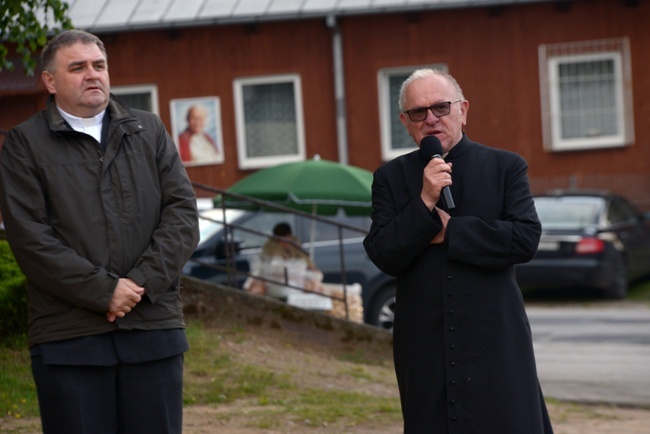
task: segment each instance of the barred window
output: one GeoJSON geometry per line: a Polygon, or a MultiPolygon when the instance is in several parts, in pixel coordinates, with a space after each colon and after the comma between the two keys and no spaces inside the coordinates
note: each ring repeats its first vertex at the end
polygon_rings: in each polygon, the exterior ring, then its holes
{"type": "Polygon", "coordinates": [[[381,69],[378,74],[379,96],[379,102],[382,154],[382,160],[387,161],[416,149],[417,145],[409,135],[406,129],[402,124],[400,120],[399,99],[399,94],[402,84],[410,75],[414,70],[426,67],[441,70],[447,72],[447,66],[443,64],[403,67],[381,69]]]}
{"type": "Polygon", "coordinates": [[[304,133],[300,77],[295,75],[277,76],[236,79],[234,83],[237,129],[237,137],[239,166],[244,169],[265,167],[277,164],[305,159],[304,133]]]}
{"type": "Polygon", "coordinates": [[[133,86],[117,86],[111,87],[111,92],[117,96],[121,100],[125,102],[129,107],[152,112],[159,115],[157,87],[154,85],[135,85],[133,86]]]}
{"type": "Polygon", "coordinates": [[[633,121],[631,99],[631,75],[629,63],[629,42],[627,38],[604,40],[541,46],[539,50],[543,123],[544,127],[544,143],[546,148],[555,151],[617,147],[629,145],[633,142],[633,121]]]}

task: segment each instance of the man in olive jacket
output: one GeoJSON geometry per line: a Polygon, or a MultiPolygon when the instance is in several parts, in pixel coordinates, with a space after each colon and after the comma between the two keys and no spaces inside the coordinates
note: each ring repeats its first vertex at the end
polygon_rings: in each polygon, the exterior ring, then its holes
{"type": "Polygon", "coordinates": [[[198,225],[195,195],[175,146],[157,115],[127,108],[110,95],[107,58],[103,43],[92,34],[76,30],[63,32],[51,40],[42,53],[44,71],[42,77],[50,93],[46,109],[9,131],[0,156],[0,200],[8,241],[26,278],[29,301],[28,338],[44,433],[182,433],[182,385],[183,353],[188,349],[180,297],[179,272],[198,243],[198,225]]]}
{"type": "Polygon", "coordinates": [[[487,147],[469,140],[463,132],[469,105],[456,81],[451,76],[432,70],[417,70],[404,82],[400,96],[401,120],[418,145],[425,136],[436,136],[442,145],[442,159],[418,150],[399,157],[376,170],[374,176],[372,225],[364,244],[369,257],[384,272],[397,277],[396,309],[394,323],[394,356],[403,414],[405,434],[437,433],[496,434],[550,434],[552,430],[537,376],[530,330],[521,294],[515,279],[514,265],[530,260],[536,251],[541,229],[530,193],[526,162],[516,154],[487,147]],[[455,208],[446,205],[441,196],[442,187],[450,188],[455,208]]]}

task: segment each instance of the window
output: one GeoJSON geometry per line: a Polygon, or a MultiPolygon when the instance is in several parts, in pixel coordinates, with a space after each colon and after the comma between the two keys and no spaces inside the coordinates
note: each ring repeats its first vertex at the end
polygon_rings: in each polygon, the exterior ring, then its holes
{"type": "Polygon", "coordinates": [[[277,76],[235,79],[234,84],[238,155],[240,168],[245,169],[266,167],[281,163],[304,160],[305,156],[305,147],[302,102],[300,77],[296,75],[277,76]]]}
{"type": "Polygon", "coordinates": [[[117,96],[129,106],[129,107],[137,109],[144,110],[159,114],[157,88],[155,85],[138,85],[134,86],[119,86],[111,87],[111,92],[117,96]]]}
{"type": "Polygon", "coordinates": [[[633,205],[626,201],[620,198],[614,198],[611,202],[607,214],[607,218],[611,225],[614,226],[634,224],[638,224],[639,217],[637,212],[633,205]]]}
{"type": "Polygon", "coordinates": [[[381,69],[378,74],[379,98],[379,110],[381,134],[382,160],[387,161],[416,149],[417,147],[400,120],[399,99],[399,94],[402,84],[410,75],[414,70],[426,67],[441,70],[447,73],[447,67],[443,64],[432,65],[405,67],[381,69]]]}
{"type": "Polygon", "coordinates": [[[279,223],[284,222],[290,224],[295,236],[296,220],[299,216],[291,214],[276,212],[255,212],[252,216],[241,224],[244,229],[234,228],[234,237],[243,241],[242,247],[247,248],[261,248],[273,233],[273,228],[279,223]]]}
{"type": "Polygon", "coordinates": [[[628,38],[614,39],[539,46],[540,62],[541,94],[545,147],[553,151],[578,150],[625,146],[633,143],[633,124],[629,43],[628,38]]]}

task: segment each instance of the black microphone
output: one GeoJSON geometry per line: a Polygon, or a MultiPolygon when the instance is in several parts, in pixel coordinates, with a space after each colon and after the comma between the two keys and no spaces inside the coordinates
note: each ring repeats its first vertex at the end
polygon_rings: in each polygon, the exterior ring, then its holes
{"type": "MultiPolygon", "coordinates": [[[[420,143],[420,152],[423,157],[429,159],[438,158],[442,158],[443,149],[440,140],[436,136],[428,135],[423,138],[420,143]]],[[[445,205],[448,210],[454,209],[455,205],[449,186],[442,187],[442,194],[445,205]]]]}

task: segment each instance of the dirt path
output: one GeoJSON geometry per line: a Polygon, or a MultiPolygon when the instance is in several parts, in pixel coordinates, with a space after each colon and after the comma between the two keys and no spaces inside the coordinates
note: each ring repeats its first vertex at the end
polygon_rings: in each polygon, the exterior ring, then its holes
{"type": "MultiPolygon", "coordinates": [[[[294,425],[288,420],[281,429],[264,429],[249,426],[250,421],[248,413],[265,410],[243,403],[237,403],[218,407],[198,406],[191,406],[185,409],[184,434],[356,434],[401,434],[401,424],[357,426],[353,427],[337,426],[328,426],[309,428],[294,425]]],[[[556,434],[650,434],[650,410],[616,408],[601,406],[582,406],[562,403],[548,405],[556,434]]],[[[40,432],[40,425],[37,419],[0,419],[0,433],[36,434],[40,432]]]]}
{"type": "MultiPolygon", "coordinates": [[[[549,410],[554,427],[555,434],[646,434],[650,433],[650,411],[641,409],[627,409],[599,406],[582,406],[562,403],[549,405],[549,410]]],[[[192,406],[185,411],[185,434],[295,434],[398,434],[402,432],[402,426],[398,423],[393,425],[345,427],[322,427],[307,429],[303,426],[299,427],[292,427],[289,423],[282,430],[263,430],[259,428],[245,426],[247,422],[246,417],[241,408],[214,408],[198,406],[192,406]],[[226,420],[222,419],[223,413],[229,413],[230,417],[226,420]]]]}

